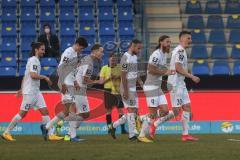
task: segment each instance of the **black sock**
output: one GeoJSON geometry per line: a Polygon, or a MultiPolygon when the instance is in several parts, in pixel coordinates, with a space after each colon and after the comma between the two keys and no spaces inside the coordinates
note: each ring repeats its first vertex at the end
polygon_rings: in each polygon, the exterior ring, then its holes
{"type": "Polygon", "coordinates": [[[107,124],[108,125],[112,123],[112,119],[111,114],[107,114],[106,116],[106,120],[107,124]]]}

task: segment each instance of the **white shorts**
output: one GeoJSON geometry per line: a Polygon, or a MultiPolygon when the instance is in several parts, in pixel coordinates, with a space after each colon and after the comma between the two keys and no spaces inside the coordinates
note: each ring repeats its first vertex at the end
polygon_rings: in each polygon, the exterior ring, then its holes
{"type": "Polygon", "coordinates": [[[80,113],[85,113],[90,112],[90,109],[87,96],[77,95],[75,95],[76,112],[77,114],[80,113]]]}
{"type": "Polygon", "coordinates": [[[129,89],[128,95],[128,99],[125,99],[123,96],[123,92],[121,88],[120,89],[121,95],[123,103],[125,108],[138,108],[138,99],[136,90],[132,89],[134,90],[129,89]]]}
{"type": "Polygon", "coordinates": [[[173,89],[170,93],[170,97],[172,105],[172,107],[181,107],[183,105],[190,103],[190,100],[188,92],[186,87],[173,87],[173,89]]]}
{"type": "Polygon", "coordinates": [[[44,99],[42,93],[38,92],[40,93],[34,94],[24,94],[23,96],[22,103],[20,109],[20,110],[27,111],[33,108],[36,110],[41,108],[45,108],[46,106],[45,100],[44,99]]]}
{"type": "Polygon", "coordinates": [[[64,94],[62,94],[62,104],[73,103],[75,103],[75,98],[73,89],[75,88],[68,86],[68,92],[64,94]]]}
{"type": "Polygon", "coordinates": [[[157,107],[161,105],[168,105],[167,100],[165,96],[160,87],[152,85],[144,85],[143,88],[146,98],[148,107],[157,107]]]}
{"type": "Polygon", "coordinates": [[[62,94],[62,104],[73,103],[75,103],[75,96],[68,93],[64,94],[62,94]]]}

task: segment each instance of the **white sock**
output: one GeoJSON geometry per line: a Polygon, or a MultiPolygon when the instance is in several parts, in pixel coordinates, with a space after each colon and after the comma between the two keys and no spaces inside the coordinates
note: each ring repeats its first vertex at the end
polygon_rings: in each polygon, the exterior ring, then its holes
{"type": "Polygon", "coordinates": [[[46,124],[46,129],[50,130],[48,129],[52,128],[52,126],[61,120],[63,120],[65,117],[64,113],[60,113],[56,116],[46,124]]]}
{"type": "Polygon", "coordinates": [[[174,116],[174,115],[173,111],[169,111],[169,112],[166,116],[158,118],[154,123],[154,126],[157,127],[161,124],[173,118],[174,116]]]}
{"type": "MultiPolygon", "coordinates": [[[[50,118],[47,114],[47,116],[42,116],[42,120],[43,124],[48,124],[46,123],[50,122],[50,118]]],[[[53,135],[54,133],[54,127],[51,127],[48,132],[48,135],[53,135]]]]}
{"type": "Polygon", "coordinates": [[[80,126],[81,122],[82,121],[69,121],[69,127],[70,127],[69,131],[68,135],[69,134],[71,138],[75,138],[77,134],[76,131],[77,133],[77,128],[80,126]]]}
{"type": "Polygon", "coordinates": [[[129,113],[127,114],[127,118],[129,129],[129,138],[133,138],[131,137],[135,136],[136,125],[136,121],[135,120],[136,114],[134,113],[129,113]]]}
{"type": "Polygon", "coordinates": [[[190,120],[190,112],[183,111],[182,116],[182,123],[183,129],[182,134],[184,135],[188,135],[188,128],[189,128],[188,124],[190,120]]]}
{"type": "Polygon", "coordinates": [[[148,120],[149,116],[148,118],[148,114],[144,114],[146,115],[141,115],[140,118],[141,122],[148,120]]]}
{"type": "Polygon", "coordinates": [[[10,123],[4,132],[5,133],[9,133],[17,124],[22,118],[19,114],[16,114],[12,119],[10,123]]]}
{"type": "Polygon", "coordinates": [[[116,128],[121,125],[126,123],[127,121],[127,115],[125,114],[115,122],[113,123],[113,127],[116,128]]]}
{"type": "Polygon", "coordinates": [[[144,117],[144,119],[146,120],[142,121],[142,127],[140,132],[139,137],[145,137],[147,132],[148,132],[151,119],[150,121],[150,118],[147,116],[144,117]]]}

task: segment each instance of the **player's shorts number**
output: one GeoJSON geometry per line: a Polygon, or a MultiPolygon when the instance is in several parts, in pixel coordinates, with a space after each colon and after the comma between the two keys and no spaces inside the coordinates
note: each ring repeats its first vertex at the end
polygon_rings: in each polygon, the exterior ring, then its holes
{"type": "Polygon", "coordinates": [[[177,99],[177,105],[182,105],[183,104],[183,100],[181,99],[177,99]]]}
{"type": "Polygon", "coordinates": [[[31,104],[27,104],[24,106],[25,110],[29,110],[31,106],[31,104]]]}

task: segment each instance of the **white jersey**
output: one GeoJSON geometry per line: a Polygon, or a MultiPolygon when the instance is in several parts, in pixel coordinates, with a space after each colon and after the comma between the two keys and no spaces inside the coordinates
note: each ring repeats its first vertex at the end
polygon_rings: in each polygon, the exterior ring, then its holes
{"type": "MultiPolygon", "coordinates": [[[[188,70],[187,54],[186,53],[185,49],[180,45],[179,45],[172,51],[172,55],[170,63],[170,68],[171,70],[175,70],[175,65],[176,63],[180,63],[182,65],[183,69],[188,70]]],[[[181,87],[179,86],[184,87],[186,86],[184,80],[185,78],[186,77],[181,74],[177,73],[176,74],[168,76],[168,83],[172,84],[174,86],[181,87]]]]}
{"type": "Polygon", "coordinates": [[[59,80],[62,85],[63,83],[67,85],[73,86],[73,83],[75,79],[74,72],[75,74],[75,69],[77,68],[78,60],[78,56],[77,52],[72,48],[74,47],[68,47],[64,52],[61,57],[61,60],[59,64],[58,69],[59,80]]]}
{"type": "Polygon", "coordinates": [[[23,84],[22,89],[23,94],[36,94],[40,92],[40,82],[39,78],[38,80],[36,79],[32,79],[30,75],[30,72],[34,72],[40,75],[41,69],[40,61],[39,60],[36,56],[32,56],[32,57],[28,59],[25,72],[23,84]]]}
{"type": "Polygon", "coordinates": [[[93,73],[93,60],[91,56],[92,55],[87,55],[89,56],[85,56],[81,61],[81,62],[80,66],[77,68],[76,79],[77,81],[80,86],[80,94],[81,94],[85,95],[86,93],[85,94],[87,87],[87,85],[82,81],[84,81],[84,77],[86,77],[91,78],[91,77],[93,73]]]}
{"type": "MultiPolygon", "coordinates": [[[[148,64],[153,65],[159,68],[160,70],[162,66],[166,66],[167,62],[167,54],[165,54],[159,49],[158,49],[154,51],[149,58],[148,64]]],[[[154,84],[158,84],[158,82],[162,80],[162,76],[160,75],[154,75],[149,73],[149,70],[147,73],[147,77],[145,83],[145,84],[149,85],[154,84]]]]}
{"type": "Polygon", "coordinates": [[[122,71],[126,71],[127,73],[126,77],[128,81],[128,88],[135,88],[136,90],[136,84],[138,72],[137,65],[137,57],[136,55],[132,55],[127,52],[125,52],[121,59],[121,61],[122,71]]]}

